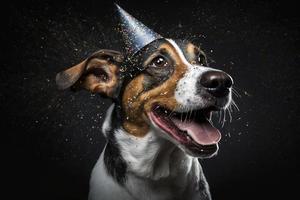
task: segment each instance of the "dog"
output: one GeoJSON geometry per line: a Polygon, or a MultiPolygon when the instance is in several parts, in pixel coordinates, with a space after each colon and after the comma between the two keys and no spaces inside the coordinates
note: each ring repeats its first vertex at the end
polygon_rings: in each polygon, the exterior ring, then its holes
{"type": "Polygon", "coordinates": [[[181,199],[198,200],[207,200],[211,199],[209,187],[198,159],[209,158],[216,155],[218,151],[218,143],[221,138],[220,132],[212,125],[211,118],[212,112],[227,108],[232,101],[231,92],[233,81],[230,75],[222,71],[208,67],[206,55],[201,48],[187,41],[161,38],[150,43],[136,53],[134,57],[128,59],[122,53],[112,50],[101,50],[95,53],[79,64],[57,74],[56,80],[58,85],[61,89],[71,88],[76,91],[82,88],[105,97],[112,99],[113,103],[107,111],[106,117],[102,127],[102,131],[107,141],[102,153],[93,169],[90,180],[89,200],[177,200],[181,199]]]}

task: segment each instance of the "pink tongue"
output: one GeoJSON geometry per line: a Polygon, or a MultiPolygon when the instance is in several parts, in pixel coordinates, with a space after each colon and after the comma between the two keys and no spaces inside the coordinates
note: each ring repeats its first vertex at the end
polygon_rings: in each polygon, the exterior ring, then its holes
{"type": "Polygon", "coordinates": [[[172,118],[173,123],[180,129],[188,132],[188,135],[192,137],[198,144],[205,145],[215,144],[220,141],[221,137],[221,135],[218,129],[214,127],[207,121],[200,124],[197,123],[192,121],[180,122],[182,121],[175,118],[172,118]]]}

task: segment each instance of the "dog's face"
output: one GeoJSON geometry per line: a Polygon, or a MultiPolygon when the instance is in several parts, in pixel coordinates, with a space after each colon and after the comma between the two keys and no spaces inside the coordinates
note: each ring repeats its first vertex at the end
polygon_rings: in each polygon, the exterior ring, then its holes
{"type": "Polygon", "coordinates": [[[119,88],[122,83],[122,91],[120,97],[122,110],[124,115],[123,120],[123,127],[128,133],[138,137],[143,137],[149,133],[150,129],[154,129],[161,137],[170,141],[192,156],[203,157],[209,157],[215,154],[218,149],[218,143],[221,137],[220,132],[210,123],[211,112],[226,108],[230,104],[231,98],[231,87],[233,83],[231,77],[227,74],[221,71],[207,67],[206,57],[200,48],[188,42],[176,42],[172,40],[162,39],[150,44],[137,53],[128,67],[136,67],[140,69],[140,73],[135,74],[129,81],[122,82],[122,74],[125,69],[122,65],[123,57],[117,52],[106,50],[96,54],[82,63],[57,75],[57,82],[62,88],[66,88],[72,85],[82,86],[91,91],[100,93],[110,97],[116,96],[116,88],[119,88]]]}

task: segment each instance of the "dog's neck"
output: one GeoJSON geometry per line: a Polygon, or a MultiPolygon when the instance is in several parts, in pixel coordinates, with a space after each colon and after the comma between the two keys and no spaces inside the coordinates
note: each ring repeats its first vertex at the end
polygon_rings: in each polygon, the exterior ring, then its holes
{"type": "MultiPolygon", "coordinates": [[[[188,173],[191,168],[193,158],[189,157],[181,150],[172,143],[165,139],[159,136],[154,130],[150,130],[144,137],[136,137],[125,131],[121,126],[117,128],[113,127],[112,122],[112,113],[115,108],[114,104],[108,109],[107,113],[106,118],[103,124],[102,130],[106,137],[110,138],[109,134],[113,134],[113,138],[114,140],[112,145],[116,145],[119,151],[119,156],[121,156],[121,160],[125,162],[126,168],[127,173],[141,177],[154,180],[171,177],[172,175],[176,176],[177,172],[181,171],[184,173],[188,173]]],[[[112,141],[108,140],[108,143],[112,143],[112,141]]]]}

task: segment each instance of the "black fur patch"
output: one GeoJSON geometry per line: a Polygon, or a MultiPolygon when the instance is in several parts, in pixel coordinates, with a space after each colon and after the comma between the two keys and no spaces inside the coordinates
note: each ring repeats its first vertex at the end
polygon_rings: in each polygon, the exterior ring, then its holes
{"type": "Polygon", "coordinates": [[[109,174],[114,178],[115,178],[118,183],[123,184],[126,180],[126,172],[127,166],[120,154],[120,150],[115,146],[118,144],[113,144],[110,142],[108,142],[106,146],[105,152],[104,155],[104,160],[105,166],[109,174]]]}
{"type": "Polygon", "coordinates": [[[120,108],[119,104],[116,104],[114,110],[112,114],[112,127],[114,127],[110,132],[107,137],[107,141],[108,140],[104,154],[104,163],[108,173],[120,184],[123,185],[126,180],[126,173],[127,167],[126,163],[121,155],[121,153],[117,142],[116,141],[115,136],[114,134],[117,129],[121,127],[121,121],[122,117],[120,114],[120,108]]]}

